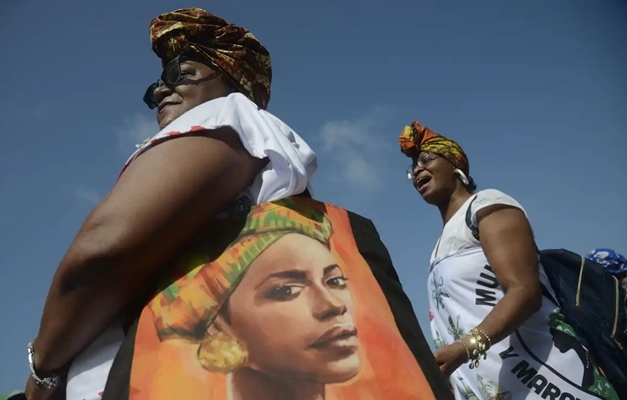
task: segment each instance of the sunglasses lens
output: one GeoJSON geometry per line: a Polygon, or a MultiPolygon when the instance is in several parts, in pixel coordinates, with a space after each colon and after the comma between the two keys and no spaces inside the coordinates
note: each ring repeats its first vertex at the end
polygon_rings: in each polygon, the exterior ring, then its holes
{"type": "Polygon", "coordinates": [[[406,173],[407,178],[408,180],[412,180],[414,176],[413,169],[414,171],[414,165],[410,165],[407,170],[406,173]]]}
{"type": "Polygon", "coordinates": [[[161,75],[161,80],[167,85],[172,86],[176,84],[180,78],[180,59],[181,58],[177,57],[166,65],[161,75]]]}
{"type": "Polygon", "coordinates": [[[147,89],[144,95],[143,100],[146,105],[151,109],[157,108],[158,104],[155,98],[155,90],[158,88],[159,84],[157,83],[152,83],[147,89]]]}

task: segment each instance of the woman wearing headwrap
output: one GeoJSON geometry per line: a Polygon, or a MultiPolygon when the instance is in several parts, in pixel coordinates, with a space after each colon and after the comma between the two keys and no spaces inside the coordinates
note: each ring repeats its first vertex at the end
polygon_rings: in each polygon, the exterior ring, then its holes
{"type": "Polygon", "coordinates": [[[426,203],[438,207],[444,226],[431,257],[428,287],[432,335],[437,349],[434,354],[442,372],[449,377],[457,399],[619,399],[585,348],[580,344],[576,351],[554,344],[561,341],[554,338],[557,327],[562,331],[572,331],[552,300],[554,295],[542,266],[539,265],[533,233],[525,211],[517,201],[498,190],[488,189],[476,192],[476,185],[471,177],[468,157],[458,143],[414,122],[404,128],[399,138],[401,151],[413,161],[406,174],[426,203]]]}
{"type": "Polygon", "coordinates": [[[276,117],[265,111],[269,101],[272,72],[269,53],[252,33],[198,8],[189,8],[163,14],[153,19],[150,25],[152,48],[162,62],[163,70],[160,80],[148,88],[143,99],[151,109],[155,109],[160,131],[151,140],[146,140],[130,158],[113,188],[88,216],[55,273],[45,306],[38,335],[28,347],[32,374],[27,383],[26,395],[29,400],[49,398],[65,385],[63,377],[69,371],[68,400],[100,398],[114,356],[123,338],[121,317],[153,289],[152,283],[166,261],[177,255],[192,238],[221,212],[235,212],[246,206],[306,193],[316,168],[315,154],[299,136],[276,117]]]}
{"type": "MultiPolygon", "coordinates": [[[[345,382],[357,375],[360,369],[359,342],[354,306],[347,275],[330,249],[331,223],[323,213],[310,206],[286,201],[262,204],[251,211],[237,237],[214,262],[199,265],[193,257],[179,264],[180,271],[172,271],[181,277],[157,295],[148,305],[159,340],[166,345],[168,341],[178,342],[178,361],[172,358],[162,367],[156,367],[153,376],[147,380],[132,378],[131,389],[137,393],[161,393],[157,388],[164,381],[172,389],[181,383],[172,378],[180,373],[198,376],[226,375],[226,399],[257,400],[289,399],[294,400],[317,400],[325,398],[327,386],[345,382]]],[[[191,382],[178,388],[181,398],[222,397],[217,387],[207,390],[204,396],[190,388],[191,382]]]]}

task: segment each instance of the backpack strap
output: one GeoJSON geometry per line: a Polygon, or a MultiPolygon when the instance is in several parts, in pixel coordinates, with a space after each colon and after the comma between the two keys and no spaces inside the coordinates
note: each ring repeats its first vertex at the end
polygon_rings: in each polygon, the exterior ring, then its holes
{"type": "Polygon", "coordinates": [[[470,230],[474,238],[479,241],[480,239],[478,226],[477,228],[472,222],[472,206],[477,197],[477,195],[475,195],[468,207],[466,212],[465,221],[467,226],[470,230]]]}
{"type": "Polygon", "coordinates": [[[541,288],[541,292],[543,296],[553,303],[556,307],[561,308],[560,304],[559,303],[551,294],[547,288],[544,284],[540,283],[541,288]]]}

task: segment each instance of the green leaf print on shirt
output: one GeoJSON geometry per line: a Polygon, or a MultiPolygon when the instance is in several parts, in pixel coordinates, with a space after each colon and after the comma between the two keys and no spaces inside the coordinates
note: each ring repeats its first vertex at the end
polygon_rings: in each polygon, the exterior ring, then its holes
{"type": "MultiPolygon", "coordinates": [[[[492,400],[512,400],[513,398],[511,392],[507,391],[499,392],[498,383],[489,380],[485,381],[478,373],[476,377],[480,387],[482,398],[492,400]]],[[[467,400],[479,400],[482,399],[476,395],[468,385],[464,382],[463,378],[460,377],[456,379],[460,382],[456,385],[463,397],[467,400]]]]}
{"type": "Polygon", "coordinates": [[[463,397],[467,400],[481,400],[464,381],[463,378],[460,377],[456,379],[460,382],[456,385],[463,397]]]}
{"type": "Polygon", "coordinates": [[[448,317],[448,321],[449,325],[448,332],[453,336],[455,340],[459,340],[461,337],[465,335],[465,331],[459,326],[459,323],[461,316],[457,314],[457,318],[455,322],[453,320],[451,316],[448,317]]]}
{"type": "Polygon", "coordinates": [[[443,298],[450,298],[449,294],[443,291],[442,287],[443,285],[443,278],[438,276],[434,270],[433,274],[432,281],[433,288],[432,297],[436,305],[436,309],[444,308],[443,298]]]}
{"type": "Polygon", "coordinates": [[[489,380],[484,380],[478,373],[476,376],[481,388],[481,391],[484,397],[491,400],[512,400],[512,395],[510,391],[499,392],[499,386],[496,382],[489,380]]]}
{"type": "Polygon", "coordinates": [[[445,346],[449,344],[443,339],[442,339],[438,331],[436,330],[435,332],[434,345],[436,349],[436,350],[445,346]]]}

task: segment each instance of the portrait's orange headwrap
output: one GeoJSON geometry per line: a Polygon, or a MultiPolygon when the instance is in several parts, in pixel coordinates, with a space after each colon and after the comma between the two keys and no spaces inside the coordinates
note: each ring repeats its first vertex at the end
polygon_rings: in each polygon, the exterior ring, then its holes
{"type": "MultiPolygon", "coordinates": [[[[179,268],[187,273],[158,294],[149,306],[154,315],[157,332],[161,339],[172,337],[195,339],[201,339],[223,305],[237,287],[249,267],[266,249],[286,235],[295,233],[307,236],[327,245],[331,234],[331,225],[325,214],[304,202],[296,203],[289,198],[256,206],[251,211],[242,225],[231,221],[230,225],[238,227],[239,235],[215,260],[193,257],[180,263],[179,268]]],[[[216,240],[210,237],[206,240],[215,243],[220,241],[219,236],[229,236],[216,227],[216,240]]],[[[205,257],[211,251],[203,251],[205,257]]]]}

